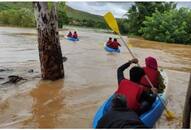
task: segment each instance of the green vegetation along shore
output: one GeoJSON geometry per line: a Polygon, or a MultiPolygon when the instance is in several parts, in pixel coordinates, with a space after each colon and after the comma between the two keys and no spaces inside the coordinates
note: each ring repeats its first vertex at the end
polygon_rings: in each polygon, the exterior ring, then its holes
{"type": "MultiPolygon", "coordinates": [[[[125,15],[128,17],[121,19],[117,19],[121,33],[126,35],[133,36],[131,35],[142,37],[145,39],[163,42],[183,44],[191,44],[191,23],[190,25],[191,17],[191,10],[187,8],[177,8],[175,2],[135,2],[130,8],[125,15]]],[[[0,25],[23,27],[36,27],[34,12],[32,2],[0,2],[0,25]]],[[[61,28],[65,25],[70,25],[75,26],[96,28],[105,29],[109,28],[105,23],[103,17],[74,9],[66,5],[65,2],[59,2],[57,7],[58,19],[59,27],[61,28]]]]}

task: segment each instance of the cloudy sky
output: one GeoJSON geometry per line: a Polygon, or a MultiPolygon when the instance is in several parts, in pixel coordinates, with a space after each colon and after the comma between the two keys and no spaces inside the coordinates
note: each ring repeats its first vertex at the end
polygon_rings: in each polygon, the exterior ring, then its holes
{"type": "MultiPolygon", "coordinates": [[[[116,17],[120,18],[126,13],[129,8],[134,3],[130,2],[66,2],[67,5],[75,9],[80,10],[94,14],[100,15],[104,15],[106,12],[111,11],[114,15],[116,17]]],[[[178,2],[177,7],[178,8],[182,7],[186,7],[190,8],[191,6],[191,2],[178,2]]]]}

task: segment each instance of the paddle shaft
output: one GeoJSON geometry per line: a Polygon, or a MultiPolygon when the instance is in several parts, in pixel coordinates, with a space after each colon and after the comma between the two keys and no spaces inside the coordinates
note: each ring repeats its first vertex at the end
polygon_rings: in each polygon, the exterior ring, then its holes
{"type": "Polygon", "coordinates": [[[128,46],[127,45],[125,41],[121,35],[120,33],[119,36],[122,41],[126,47],[133,58],[135,58],[134,54],[132,52],[128,46]]]}
{"type": "MultiPolygon", "coordinates": [[[[120,33],[119,36],[122,41],[126,47],[133,58],[135,58],[134,54],[133,53],[129,47],[127,45],[125,41],[121,35],[120,33]]],[[[154,87],[148,76],[145,74],[144,76],[152,88],[154,88],[154,87]]],[[[157,95],[159,99],[162,103],[166,111],[168,112],[168,110],[165,104],[165,103],[158,94],[157,95]]],[[[140,66],[140,64],[138,63],[139,68],[140,66]]]]}

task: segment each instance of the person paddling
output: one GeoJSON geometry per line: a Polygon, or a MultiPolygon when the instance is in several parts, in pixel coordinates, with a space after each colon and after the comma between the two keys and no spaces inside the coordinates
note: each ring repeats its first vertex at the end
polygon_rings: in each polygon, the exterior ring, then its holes
{"type": "Polygon", "coordinates": [[[72,37],[76,39],[78,38],[78,35],[76,31],[74,31],[74,33],[72,37]]]}
{"type": "Polygon", "coordinates": [[[117,50],[119,46],[121,46],[118,42],[116,38],[114,38],[113,42],[112,42],[107,46],[113,49],[116,49],[117,50]]]}
{"type": "Polygon", "coordinates": [[[96,128],[147,128],[141,121],[136,113],[128,108],[126,98],[124,95],[120,94],[115,94],[113,97],[111,105],[111,110],[110,110],[104,114],[100,120],[99,120],[97,125],[96,128]]]}
{"type": "Polygon", "coordinates": [[[110,37],[106,44],[108,47],[111,43],[112,45],[112,38],[110,37]]]}
{"type": "MultiPolygon", "coordinates": [[[[143,68],[145,73],[148,77],[155,88],[157,88],[158,92],[161,93],[164,91],[165,87],[164,82],[163,84],[163,79],[159,71],[158,70],[158,65],[157,61],[154,57],[148,56],[150,57],[145,58],[145,62],[146,66],[144,67],[143,68]]],[[[150,91],[151,87],[149,83],[145,77],[144,76],[141,78],[140,85],[141,83],[144,87],[146,91],[150,91]]]]}
{"type": "MultiPolygon", "coordinates": [[[[130,80],[125,78],[123,72],[126,69],[133,63],[137,64],[138,63],[138,59],[133,59],[119,67],[117,71],[118,87],[118,88],[115,93],[118,94],[122,94],[126,96],[127,104],[129,108],[130,109],[135,111],[140,115],[149,110],[156,98],[156,94],[150,94],[144,91],[143,86],[140,85],[140,81],[141,79],[145,74],[143,68],[136,66],[131,68],[130,71],[130,80]]],[[[155,92],[155,90],[152,91],[155,92]]],[[[155,88],[150,88],[153,89],[155,88]]]]}
{"type": "Polygon", "coordinates": [[[72,37],[72,34],[70,30],[67,36],[68,37],[72,37]]]}

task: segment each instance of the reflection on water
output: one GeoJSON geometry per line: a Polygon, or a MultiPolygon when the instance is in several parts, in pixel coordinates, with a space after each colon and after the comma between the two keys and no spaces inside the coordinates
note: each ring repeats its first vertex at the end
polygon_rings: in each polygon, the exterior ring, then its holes
{"type": "Polygon", "coordinates": [[[59,114],[60,109],[63,107],[63,102],[64,96],[62,92],[62,90],[64,82],[63,80],[59,80],[59,81],[52,82],[48,81],[47,82],[41,81],[37,86],[37,88],[33,89],[30,94],[33,98],[32,112],[33,116],[33,121],[37,123],[38,124],[38,128],[54,128],[57,121],[57,118],[59,114]]]}

